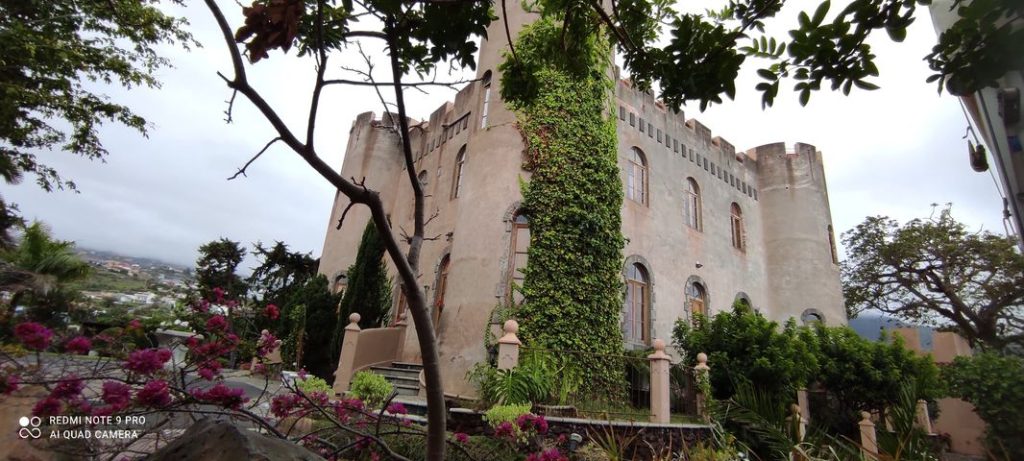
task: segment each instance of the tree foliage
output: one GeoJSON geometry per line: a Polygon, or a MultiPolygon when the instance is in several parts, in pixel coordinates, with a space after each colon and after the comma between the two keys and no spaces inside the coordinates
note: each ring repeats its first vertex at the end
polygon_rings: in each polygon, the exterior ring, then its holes
{"type": "Polygon", "coordinates": [[[1024,439],[1020,438],[1024,431],[1024,412],[1020,412],[1024,405],[1024,359],[1018,356],[1001,356],[992,352],[985,352],[973,357],[957,357],[952,364],[944,368],[943,377],[948,384],[951,395],[969,402],[975,407],[975,411],[987,424],[986,438],[989,451],[995,455],[995,459],[1024,459],[1024,439]]]}
{"type": "Polygon", "coordinates": [[[39,185],[45,189],[76,187],[72,181],[62,178],[55,169],[40,162],[36,155],[40,149],[59,150],[92,159],[103,159],[108,153],[99,139],[98,127],[105,122],[120,123],[146,134],[148,127],[146,120],[126,106],[117,103],[97,90],[95,82],[115,83],[128,88],[138,86],[159,87],[154,72],[171,63],[158,55],[157,48],[166,43],[190,46],[195,43],[184,29],[185,21],[168,15],[158,8],[156,0],[90,0],[68,1],[29,0],[1,0],[0,7],[0,95],[0,175],[9,182],[16,182],[26,173],[35,175],[39,185]]]}
{"type": "Polygon", "coordinates": [[[731,312],[721,312],[710,319],[697,313],[694,326],[682,319],[678,320],[673,332],[674,345],[686,353],[686,360],[691,366],[696,364],[696,353],[703,352],[708,354],[708,363],[714,367],[710,377],[715,399],[724,399],[734,394],[737,381],[749,381],[757,389],[776,397],[789,395],[798,388],[803,387],[812,381],[819,366],[816,346],[813,333],[806,329],[798,328],[792,319],[780,328],[778,323],[769,320],[743,303],[735,302],[731,312]]]}
{"type": "Polygon", "coordinates": [[[202,299],[215,300],[225,296],[229,299],[236,300],[243,299],[248,290],[247,284],[236,272],[239,265],[244,257],[246,250],[239,243],[225,238],[203,244],[199,249],[200,256],[196,263],[196,278],[197,288],[202,299]],[[219,298],[214,292],[214,288],[224,290],[219,298]]]}
{"type": "Polygon", "coordinates": [[[289,362],[296,361],[296,352],[301,349],[301,360],[297,360],[299,367],[304,367],[313,374],[326,380],[330,380],[337,366],[337,361],[330,348],[331,339],[338,321],[337,310],[340,296],[331,293],[328,289],[328,282],[325,276],[318,275],[309,279],[290,294],[281,315],[281,329],[288,334],[282,346],[283,357],[289,362]]]}
{"type": "Polygon", "coordinates": [[[318,260],[312,257],[309,253],[291,252],[285,243],[278,241],[270,248],[263,246],[261,242],[255,243],[253,255],[259,260],[259,264],[245,281],[254,296],[258,296],[263,303],[282,304],[295,289],[317,274],[318,260]]]}
{"type": "Polygon", "coordinates": [[[932,219],[915,219],[901,226],[894,220],[884,217],[870,217],[842,237],[849,257],[842,263],[842,276],[847,309],[851,317],[866,309],[874,309],[918,323],[949,325],[972,344],[1001,349],[1012,344],[1024,345],[1024,257],[1015,249],[1013,240],[986,232],[971,233],[962,224],[953,219],[947,207],[932,219]]]}
{"type": "Polygon", "coordinates": [[[0,288],[12,293],[9,306],[11,310],[22,304],[30,307],[28,314],[30,318],[46,323],[54,323],[57,314],[68,312],[75,297],[75,292],[67,288],[65,284],[87,277],[91,271],[88,263],[81,259],[75,251],[74,242],[54,239],[47,228],[40,222],[36,221],[25,228],[18,241],[17,246],[0,254],[5,263],[0,270],[0,288]]]}

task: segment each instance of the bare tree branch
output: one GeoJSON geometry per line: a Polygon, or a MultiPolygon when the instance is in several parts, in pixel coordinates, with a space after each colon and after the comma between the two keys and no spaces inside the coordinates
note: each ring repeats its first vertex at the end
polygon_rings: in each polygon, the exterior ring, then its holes
{"type": "Polygon", "coordinates": [[[227,178],[227,180],[231,180],[236,179],[240,175],[247,177],[246,172],[247,168],[265,152],[276,142],[281,140],[281,137],[276,137],[270,141],[256,154],[248,161],[232,176],[227,178]]]}

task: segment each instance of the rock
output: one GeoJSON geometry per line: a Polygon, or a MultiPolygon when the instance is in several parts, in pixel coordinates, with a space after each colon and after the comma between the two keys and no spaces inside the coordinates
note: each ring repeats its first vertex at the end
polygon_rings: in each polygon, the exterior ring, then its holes
{"type": "Polygon", "coordinates": [[[240,428],[227,421],[208,419],[204,419],[191,426],[183,435],[145,459],[148,461],[323,461],[323,459],[301,446],[289,441],[264,435],[240,428]]]}

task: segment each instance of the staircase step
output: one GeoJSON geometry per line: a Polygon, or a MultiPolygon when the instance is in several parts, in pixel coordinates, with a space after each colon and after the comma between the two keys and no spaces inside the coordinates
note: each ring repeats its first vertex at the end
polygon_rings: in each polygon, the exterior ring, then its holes
{"type": "Polygon", "coordinates": [[[419,379],[419,372],[411,370],[387,367],[371,367],[370,370],[374,373],[389,379],[394,378],[405,380],[411,380],[418,383],[419,379]]]}
{"type": "Polygon", "coordinates": [[[397,362],[392,362],[392,368],[405,369],[414,370],[418,372],[424,368],[421,364],[408,362],[399,362],[395,361],[397,362]]]}
{"type": "Polygon", "coordinates": [[[418,384],[414,386],[407,385],[401,384],[394,384],[394,389],[398,395],[407,396],[417,396],[419,393],[419,388],[418,384]]]}

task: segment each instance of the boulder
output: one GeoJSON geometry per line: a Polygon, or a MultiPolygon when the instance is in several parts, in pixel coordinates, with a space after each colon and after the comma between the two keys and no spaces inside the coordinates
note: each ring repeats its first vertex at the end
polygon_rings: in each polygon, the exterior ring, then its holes
{"type": "Polygon", "coordinates": [[[147,461],[321,461],[324,460],[298,444],[282,439],[264,435],[238,427],[230,422],[222,420],[204,419],[191,426],[187,431],[174,441],[147,457],[147,461]]]}

